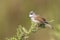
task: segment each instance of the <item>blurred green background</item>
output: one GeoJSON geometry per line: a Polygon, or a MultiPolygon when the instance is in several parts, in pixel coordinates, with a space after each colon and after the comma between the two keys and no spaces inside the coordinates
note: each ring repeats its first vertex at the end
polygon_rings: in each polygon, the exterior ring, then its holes
{"type": "MultiPolygon", "coordinates": [[[[0,40],[5,40],[6,37],[11,37],[16,34],[16,30],[19,24],[27,28],[28,30],[30,28],[31,22],[29,16],[29,12],[32,10],[36,12],[36,14],[42,15],[40,16],[47,18],[45,19],[50,20],[54,19],[55,21],[51,23],[53,26],[54,27],[59,24],[60,26],[60,0],[0,0],[0,40]]],[[[41,29],[41,30],[35,33],[32,33],[30,36],[29,40],[53,40],[52,34],[51,36],[50,34],[51,30],[46,28],[45,29],[41,29]]]]}

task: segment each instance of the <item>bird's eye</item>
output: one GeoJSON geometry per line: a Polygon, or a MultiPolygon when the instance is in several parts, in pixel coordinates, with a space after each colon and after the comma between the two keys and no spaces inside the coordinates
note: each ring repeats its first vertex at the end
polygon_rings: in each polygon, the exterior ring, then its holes
{"type": "Polygon", "coordinates": [[[33,15],[33,13],[29,13],[32,15],[33,15]]]}

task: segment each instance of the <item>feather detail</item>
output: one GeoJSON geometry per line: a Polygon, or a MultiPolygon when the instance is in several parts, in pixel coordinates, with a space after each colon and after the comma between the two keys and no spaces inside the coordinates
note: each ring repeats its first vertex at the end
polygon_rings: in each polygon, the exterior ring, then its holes
{"type": "Polygon", "coordinates": [[[37,20],[42,23],[45,23],[46,21],[46,19],[41,17],[38,15],[35,17],[35,20],[37,20]]]}

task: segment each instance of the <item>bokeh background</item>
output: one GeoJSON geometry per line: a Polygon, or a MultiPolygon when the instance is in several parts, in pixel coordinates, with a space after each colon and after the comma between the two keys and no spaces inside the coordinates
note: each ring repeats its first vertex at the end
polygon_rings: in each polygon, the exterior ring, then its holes
{"type": "MultiPolygon", "coordinates": [[[[5,40],[6,37],[11,37],[15,35],[16,34],[16,30],[19,24],[20,25],[21,25],[27,28],[28,30],[30,28],[31,22],[29,16],[29,12],[32,10],[36,12],[36,14],[38,14],[43,17],[47,19],[48,21],[54,19],[52,20],[56,20],[50,24],[54,25],[52,26],[55,27],[56,25],[60,25],[60,0],[0,0],[0,40],[5,40]]],[[[46,29],[42,29],[36,32],[37,33],[32,33],[29,38],[29,40],[54,40],[54,38],[56,38],[59,40],[60,40],[60,39],[58,39],[57,37],[54,37],[49,33],[53,31],[50,29],[44,28],[46,29]]],[[[57,28],[57,27],[56,26],[56,28],[57,28]]],[[[58,31],[59,31],[59,30],[58,29],[58,31]]],[[[60,37],[59,36],[59,38],[60,38],[60,37]]]]}

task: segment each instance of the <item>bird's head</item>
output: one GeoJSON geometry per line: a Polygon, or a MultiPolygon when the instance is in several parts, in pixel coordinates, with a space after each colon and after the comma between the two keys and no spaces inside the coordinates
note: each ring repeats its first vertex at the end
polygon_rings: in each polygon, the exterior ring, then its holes
{"type": "Polygon", "coordinates": [[[29,16],[30,17],[35,17],[36,15],[34,11],[30,11],[29,16]]]}

